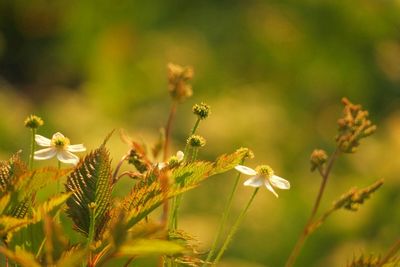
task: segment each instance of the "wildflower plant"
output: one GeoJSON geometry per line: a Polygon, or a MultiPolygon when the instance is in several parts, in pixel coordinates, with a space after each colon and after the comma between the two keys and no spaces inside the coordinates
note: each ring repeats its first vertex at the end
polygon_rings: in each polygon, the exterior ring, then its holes
{"type": "MultiPolygon", "coordinates": [[[[291,187],[289,181],[278,176],[270,166],[264,164],[254,169],[245,166],[246,161],[254,158],[253,152],[247,148],[240,148],[230,153],[223,154],[213,161],[201,160],[202,150],[207,148],[205,137],[199,134],[201,121],[210,118],[211,108],[206,103],[195,104],[192,109],[195,118],[193,127],[181,143],[183,147],[175,153],[169,153],[174,119],[179,104],[189,99],[193,92],[189,83],[193,76],[193,68],[168,63],[168,89],[172,102],[165,128],[161,129],[159,139],[152,147],[132,139],[121,129],[120,134],[122,141],[127,144],[127,150],[114,165],[108,147],[108,141],[115,136],[113,130],[94,148],[89,150],[82,144],[72,144],[66,136],[57,131],[50,139],[38,134],[37,130],[44,124],[42,119],[32,114],[25,121],[25,126],[31,130],[31,149],[28,155],[18,151],[7,160],[0,162],[0,232],[1,240],[0,251],[5,266],[69,266],[128,266],[139,258],[156,255],[159,259],[159,266],[217,266],[240,227],[260,188],[264,186],[277,197],[275,188],[287,190],[291,187]],[[236,177],[232,182],[232,189],[227,197],[215,238],[209,250],[199,254],[195,238],[179,227],[179,209],[185,193],[199,186],[208,178],[231,170],[236,177]],[[232,213],[232,204],[241,183],[253,190],[239,215],[232,213]],[[126,196],[115,196],[113,192],[123,176],[133,179],[133,185],[126,196]],[[35,167],[34,160],[45,160],[57,157],[58,166],[35,167]],[[37,198],[38,192],[53,192],[45,199],[37,198]],[[251,177],[242,180],[242,174],[251,177]],[[229,217],[235,217],[230,226],[229,217]],[[127,170],[121,171],[124,164],[127,170]],[[54,192],[54,183],[58,189],[54,192]]],[[[308,236],[321,226],[330,215],[338,210],[356,211],[384,184],[381,179],[369,186],[361,189],[354,188],[344,194],[323,214],[317,214],[327,181],[336,158],[343,153],[354,153],[362,139],[372,134],[376,128],[368,118],[368,112],[344,98],[344,117],[339,120],[339,132],[336,138],[337,148],[330,156],[323,149],[315,150],[311,156],[311,171],[318,171],[322,178],[321,186],[310,217],[290,257],[286,266],[292,266],[308,236]]],[[[357,257],[347,266],[380,266],[395,261],[400,245],[398,240],[384,257],[357,257]]]]}

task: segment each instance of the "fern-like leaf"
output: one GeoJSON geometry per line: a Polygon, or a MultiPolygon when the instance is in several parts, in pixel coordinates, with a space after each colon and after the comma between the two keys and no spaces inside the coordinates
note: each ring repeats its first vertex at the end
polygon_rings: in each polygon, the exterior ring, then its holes
{"type": "Polygon", "coordinates": [[[0,191],[1,195],[9,191],[12,191],[13,188],[18,181],[18,177],[19,177],[24,173],[28,170],[27,169],[26,165],[20,158],[20,153],[17,153],[11,157],[8,161],[4,161],[0,162],[0,191]]]}
{"type": "Polygon", "coordinates": [[[0,246],[0,253],[7,257],[7,258],[23,267],[41,267],[41,265],[35,260],[35,256],[32,254],[20,248],[17,248],[15,252],[6,248],[7,247],[0,246]]]}
{"type": "Polygon", "coordinates": [[[15,231],[19,230],[20,228],[25,226],[31,222],[31,220],[27,219],[22,219],[9,216],[1,216],[0,219],[0,237],[4,237],[5,235],[10,234],[15,231]]]}
{"type": "Polygon", "coordinates": [[[128,214],[128,227],[131,227],[148,215],[149,213],[162,204],[165,200],[187,191],[199,185],[200,182],[213,175],[228,171],[241,162],[245,154],[240,150],[230,154],[221,156],[214,162],[200,161],[180,166],[172,170],[171,178],[174,183],[167,189],[161,185],[159,177],[154,177],[158,172],[152,173],[143,181],[138,182],[134,187],[131,192],[123,201],[121,206],[125,209],[128,214]]]}
{"type": "Polygon", "coordinates": [[[110,204],[112,187],[111,172],[111,164],[108,152],[104,145],[89,154],[84,159],[68,177],[65,187],[67,192],[71,192],[72,196],[67,201],[67,214],[71,217],[74,222],[75,229],[87,236],[89,235],[93,210],[94,208],[94,227],[96,238],[100,235],[104,227],[109,216],[109,208],[110,204]]]}

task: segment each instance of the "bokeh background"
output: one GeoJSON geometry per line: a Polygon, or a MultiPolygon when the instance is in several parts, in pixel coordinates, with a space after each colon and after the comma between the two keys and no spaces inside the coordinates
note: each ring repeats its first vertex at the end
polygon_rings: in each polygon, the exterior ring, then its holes
{"type": "MultiPolygon", "coordinates": [[[[200,158],[211,159],[242,146],[252,147],[257,157],[247,164],[252,167],[262,163],[270,164],[277,174],[290,180],[293,189],[281,193],[278,200],[265,189],[259,193],[241,229],[226,254],[220,266],[282,266],[308,217],[321,179],[309,170],[309,155],[314,148],[322,148],[332,152],[335,146],[336,121],[341,115],[340,98],[345,96],[367,108],[378,127],[377,133],[363,142],[357,154],[342,156],[334,169],[321,208],[329,207],[332,201],[353,186],[363,187],[382,177],[386,179],[383,188],[356,213],[339,211],[307,241],[296,266],[345,266],[355,255],[384,253],[400,234],[400,1],[347,1],[287,0],[272,1],[207,0],[199,1],[157,0],[153,1],[103,0],[91,1],[1,0],[0,7],[0,156],[4,160],[21,148],[26,158],[29,145],[29,131],[23,127],[23,121],[28,114],[34,113],[45,119],[45,126],[38,131],[47,137],[59,130],[70,138],[72,143],[83,143],[90,149],[95,148],[112,129],[124,128],[133,139],[156,142],[159,128],[165,125],[171,102],[167,92],[166,63],[171,62],[195,67],[195,76],[193,82],[194,96],[179,107],[176,123],[173,129],[173,150],[182,149],[187,135],[195,120],[190,110],[194,103],[204,101],[212,106],[212,116],[200,126],[200,133],[206,137],[208,144],[200,154],[200,158]]],[[[185,196],[181,216],[183,229],[198,237],[204,251],[210,244],[235,175],[233,172],[213,178],[185,196]]],[[[109,145],[115,163],[128,148],[116,134],[109,145]]],[[[242,187],[234,200],[234,214],[238,215],[253,191],[242,187]]]]}

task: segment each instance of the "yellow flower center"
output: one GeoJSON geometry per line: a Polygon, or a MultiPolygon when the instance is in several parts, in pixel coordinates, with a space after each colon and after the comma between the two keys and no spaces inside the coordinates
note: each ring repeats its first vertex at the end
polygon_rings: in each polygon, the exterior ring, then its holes
{"type": "Polygon", "coordinates": [[[261,165],[257,167],[256,170],[258,174],[265,176],[265,178],[269,179],[270,178],[274,175],[274,172],[270,166],[266,165],[261,165]]]}
{"type": "Polygon", "coordinates": [[[70,140],[66,137],[53,137],[51,141],[51,145],[57,148],[58,149],[63,149],[67,147],[70,143],[70,140]]]}

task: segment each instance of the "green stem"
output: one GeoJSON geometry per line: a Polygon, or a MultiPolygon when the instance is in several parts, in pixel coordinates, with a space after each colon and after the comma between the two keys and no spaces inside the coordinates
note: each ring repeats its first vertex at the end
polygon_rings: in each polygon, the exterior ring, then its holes
{"type": "Polygon", "coordinates": [[[245,208],[241,213],[232,227],[220,250],[219,251],[213,263],[214,267],[218,263],[221,258],[226,250],[229,244],[232,240],[234,235],[235,235],[239,228],[239,227],[243,220],[245,215],[247,212],[257,193],[259,189],[259,187],[257,187],[254,191],[250,199],[245,208]]]}
{"type": "Polygon", "coordinates": [[[32,170],[33,168],[34,155],[35,149],[35,141],[36,129],[32,129],[31,144],[31,148],[29,160],[29,169],[32,170]]]}
{"type": "MultiPolygon", "coordinates": [[[[195,123],[194,127],[193,127],[189,136],[189,137],[194,134],[196,133],[198,127],[201,120],[199,117],[195,123]]],[[[188,160],[186,159],[190,156],[188,155],[189,153],[189,145],[190,144],[186,143],[184,151],[184,160],[188,160]]]]}
{"type": "Polygon", "coordinates": [[[93,242],[95,231],[95,207],[91,205],[93,204],[94,205],[93,201],[89,206],[90,216],[90,222],[88,238],[87,246],[89,249],[90,244],[93,242]]]}
{"type": "MultiPolygon", "coordinates": [[[[57,194],[60,193],[60,177],[58,177],[57,182],[57,194]]],[[[58,170],[62,169],[61,168],[61,163],[62,162],[58,161],[58,170]]]]}
{"type": "MultiPolygon", "coordinates": [[[[222,235],[223,229],[226,224],[231,210],[233,197],[236,193],[240,178],[241,174],[240,172],[239,172],[234,183],[234,185],[228,199],[224,210],[222,216],[220,224],[217,233],[210,250],[203,266],[206,266],[207,262],[209,262],[213,256],[215,252],[218,242],[220,239],[222,235]]],[[[243,165],[244,161],[245,160],[242,160],[241,165],[243,165]]]]}

